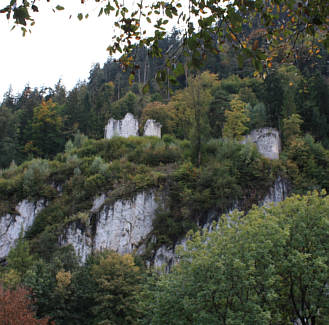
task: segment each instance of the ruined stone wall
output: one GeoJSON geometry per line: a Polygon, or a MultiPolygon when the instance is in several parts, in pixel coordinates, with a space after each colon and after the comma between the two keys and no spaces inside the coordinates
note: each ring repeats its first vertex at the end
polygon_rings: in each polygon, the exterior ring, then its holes
{"type": "Polygon", "coordinates": [[[144,128],[144,136],[153,136],[161,138],[161,128],[162,128],[161,124],[152,119],[148,119],[150,120],[147,120],[145,125],[144,128]]]}
{"type": "Polygon", "coordinates": [[[265,157],[271,159],[279,159],[280,149],[281,151],[281,145],[279,133],[276,129],[272,128],[263,128],[254,130],[247,136],[245,138],[242,142],[243,143],[251,142],[256,144],[258,151],[265,157]]]}
{"type": "MultiPolygon", "coordinates": [[[[131,113],[127,113],[124,118],[125,119],[120,120],[116,120],[111,118],[105,128],[105,138],[110,139],[115,136],[120,136],[126,138],[130,136],[138,136],[139,123],[138,122],[131,113]]],[[[144,136],[155,136],[161,138],[161,128],[162,128],[161,124],[155,121],[156,120],[148,119],[144,127],[144,136]]]]}
{"type": "Polygon", "coordinates": [[[125,119],[120,120],[116,120],[112,118],[109,121],[106,127],[105,128],[105,139],[109,139],[115,136],[119,136],[127,138],[127,137],[132,136],[138,136],[138,120],[134,118],[134,117],[131,113],[127,113],[124,118],[125,119]]]}

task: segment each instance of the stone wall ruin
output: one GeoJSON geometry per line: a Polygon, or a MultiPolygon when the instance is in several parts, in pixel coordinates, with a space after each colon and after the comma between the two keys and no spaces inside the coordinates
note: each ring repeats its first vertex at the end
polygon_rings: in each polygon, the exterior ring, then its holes
{"type": "MultiPolygon", "coordinates": [[[[122,120],[116,120],[112,118],[108,121],[108,123],[105,128],[105,138],[110,139],[115,136],[118,136],[127,138],[130,136],[138,136],[139,125],[138,121],[131,113],[127,113],[122,120]]],[[[156,120],[148,119],[144,127],[144,136],[155,136],[161,138],[161,128],[162,128],[161,124],[155,121],[156,120]]]]}
{"type": "Polygon", "coordinates": [[[155,136],[161,138],[161,128],[162,128],[161,124],[152,119],[150,119],[146,121],[144,128],[144,136],[155,136]]]}
{"type": "Polygon", "coordinates": [[[138,136],[138,120],[134,118],[134,117],[131,113],[127,113],[123,119],[121,120],[116,120],[112,118],[109,121],[105,128],[105,139],[109,139],[115,136],[119,136],[127,138],[130,136],[138,136]]]}
{"type": "Polygon", "coordinates": [[[271,159],[279,159],[279,156],[281,148],[280,138],[279,133],[276,129],[272,128],[263,128],[259,129],[253,130],[250,134],[246,136],[242,143],[249,143],[247,142],[255,143],[259,152],[265,157],[271,159]]]}

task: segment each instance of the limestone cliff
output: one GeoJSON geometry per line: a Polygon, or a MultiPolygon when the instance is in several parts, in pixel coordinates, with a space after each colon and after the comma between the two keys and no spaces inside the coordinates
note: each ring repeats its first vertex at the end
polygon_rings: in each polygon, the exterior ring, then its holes
{"type": "Polygon", "coordinates": [[[68,225],[64,233],[59,240],[61,245],[71,244],[84,263],[87,256],[94,250],[111,249],[123,254],[137,252],[142,253],[144,241],[152,230],[152,223],[155,216],[155,211],[157,207],[156,196],[154,191],[138,193],[130,199],[117,200],[112,205],[105,204],[105,197],[104,195],[95,199],[90,218],[84,226],[81,222],[73,222],[68,225]]]}
{"type": "Polygon", "coordinates": [[[25,232],[31,227],[33,223],[38,212],[39,212],[44,208],[45,204],[43,200],[35,202],[31,202],[27,200],[22,200],[16,207],[17,214],[7,214],[1,217],[0,218],[0,259],[8,255],[11,248],[14,247],[16,241],[19,237],[21,230],[25,232]]]}
{"type": "MultiPolygon", "coordinates": [[[[129,197],[115,200],[105,193],[95,198],[91,209],[85,213],[85,218],[74,218],[67,222],[58,240],[59,246],[72,245],[76,253],[80,257],[82,262],[94,251],[105,249],[112,249],[122,254],[129,253],[144,254],[147,243],[156,243],[157,239],[152,234],[154,220],[159,202],[163,202],[162,192],[154,189],[141,191],[133,194],[129,197]]],[[[45,201],[31,202],[24,200],[16,206],[17,214],[6,214],[0,218],[0,258],[5,257],[18,239],[21,229],[27,230],[33,223],[37,214],[45,205],[45,201]]],[[[279,158],[280,142],[277,131],[268,128],[252,132],[246,141],[254,141],[260,152],[266,157],[273,159],[279,158]]],[[[175,262],[177,245],[184,243],[184,239],[173,247],[161,246],[152,252],[152,263],[158,267],[165,265],[169,266],[175,262]]],[[[259,205],[282,201],[287,195],[287,183],[279,177],[259,205]]],[[[220,216],[213,215],[209,220],[214,220],[220,216]]],[[[134,121],[127,115],[129,120],[134,121]]]]}

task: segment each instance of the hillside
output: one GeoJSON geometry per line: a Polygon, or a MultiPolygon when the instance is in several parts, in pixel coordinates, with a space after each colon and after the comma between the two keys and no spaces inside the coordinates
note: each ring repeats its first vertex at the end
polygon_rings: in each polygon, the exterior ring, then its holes
{"type": "MultiPolygon", "coordinates": [[[[0,282],[5,288],[28,287],[34,299],[37,318],[47,317],[59,324],[163,324],[168,317],[168,306],[175,312],[168,324],[188,324],[226,324],[212,315],[224,313],[223,306],[236,314],[236,322],[248,324],[271,324],[271,317],[278,324],[319,316],[319,324],[325,324],[328,305],[323,300],[328,283],[328,197],[324,191],[329,191],[329,102],[328,77],[322,60],[302,69],[292,65],[275,65],[266,75],[254,76],[247,65],[241,70],[227,51],[215,59],[211,55],[205,63],[205,71],[190,71],[177,76],[176,83],[163,85],[151,81],[145,92],[146,77],[159,62],[143,62],[139,83],[130,86],[126,75],[121,72],[117,63],[110,60],[103,68],[96,64],[91,71],[89,81],[67,91],[58,83],[54,89],[27,89],[15,96],[8,91],[0,108],[0,198],[0,282]],[[111,129],[128,114],[133,130],[124,130],[124,134],[135,134],[128,137],[113,136],[111,129]],[[162,136],[142,136],[144,128],[150,119],[160,123],[162,136]],[[296,266],[290,278],[298,277],[303,285],[294,287],[288,295],[289,281],[284,275],[289,273],[291,264],[296,266]],[[295,305],[304,300],[312,306],[288,307],[296,295],[295,305]],[[257,208],[281,201],[288,196],[292,197],[275,207],[257,208]],[[312,287],[312,294],[302,294],[305,287],[312,287]],[[153,268],[172,273],[160,276],[153,268]],[[195,287],[205,296],[195,298],[195,287]],[[202,308],[201,317],[194,307],[199,303],[202,308]],[[244,309],[251,305],[250,321],[244,309]],[[230,290],[219,285],[225,282],[233,286],[230,290]],[[222,295],[233,301],[223,305],[222,295]],[[234,292],[233,283],[242,283],[234,292]],[[301,268],[309,278],[302,278],[301,268]],[[240,299],[242,308],[234,299],[240,299]]],[[[176,40],[173,36],[165,41],[167,47],[176,40]]]]}

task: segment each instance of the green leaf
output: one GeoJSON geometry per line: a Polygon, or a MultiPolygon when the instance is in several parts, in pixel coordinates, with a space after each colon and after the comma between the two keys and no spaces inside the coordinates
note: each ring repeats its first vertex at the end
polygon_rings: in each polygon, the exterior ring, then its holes
{"type": "Polygon", "coordinates": [[[65,8],[63,6],[59,5],[57,5],[56,8],[58,11],[64,10],[65,8]]]}
{"type": "Polygon", "coordinates": [[[79,13],[77,17],[80,21],[83,19],[83,14],[81,13],[79,13]]]}
{"type": "Polygon", "coordinates": [[[129,85],[132,85],[135,78],[135,76],[132,72],[129,76],[129,85]]]}
{"type": "Polygon", "coordinates": [[[142,92],[145,96],[145,94],[149,93],[150,89],[149,83],[148,83],[144,85],[142,89],[142,92]]]}
{"type": "Polygon", "coordinates": [[[168,8],[165,10],[165,14],[170,18],[173,18],[171,10],[168,8]]]}
{"type": "Polygon", "coordinates": [[[176,77],[177,77],[184,74],[184,67],[182,63],[178,63],[175,68],[173,72],[176,77]]]}

